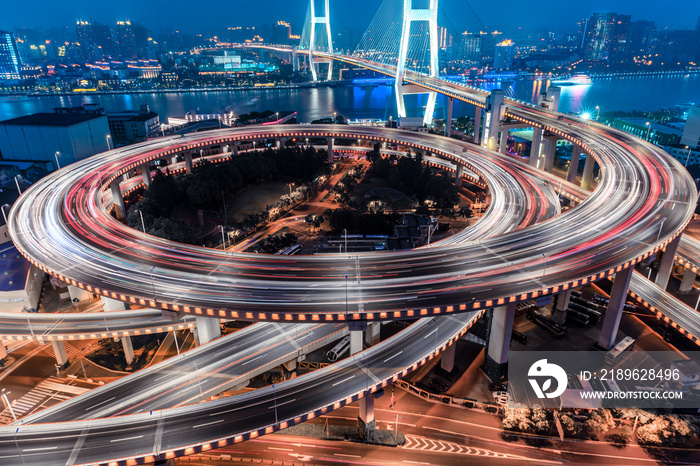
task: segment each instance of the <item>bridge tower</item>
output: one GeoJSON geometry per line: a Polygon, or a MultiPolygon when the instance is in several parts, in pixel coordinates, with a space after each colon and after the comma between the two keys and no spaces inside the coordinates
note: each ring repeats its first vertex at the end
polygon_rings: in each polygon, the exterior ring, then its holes
{"type": "Polygon", "coordinates": [[[313,81],[318,81],[318,72],[315,65],[323,63],[328,63],[328,73],[327,80],[330,81],[332,77],[333,63],[331,59],[314,59],[314,53],[317,49],[316,38],[316,33],[317,25],[325,25],[326,37],[325,51],[329,53],[333,53],[332,37],[330,23],[329,0],[324,0],[324,7],[322,16],[317,16],[316,11],[316,0],[310,0],[309,7],[310,15],[309,13],[310,24],[306,25],[310,27],[309,54],[309,60],[310,68],[312,73],[313,81]]]}
{"type": "MultiPolygon", "coordinates": [[[[429,28],[430,50],[430,77],[438,77],[439,73],[438,50],[438,31],[437,24],[438,0],[430,0],[429,7],[413,9],[413,0],[404,0],[403,26],[400,44],[395,83],[398,113],[400,117],[406,117],[406,111],[404,99],[404,95],[413,94],[424,94],[426,90],[410,85],[404,85],[405,68],[408,54],[411,26],[415,22],[427,22],[429,28]]],[[[432,122],[437,96],[437,92],[428,92],[429,96],[424,118],[424,123],[428,125],[432,122]]]]}

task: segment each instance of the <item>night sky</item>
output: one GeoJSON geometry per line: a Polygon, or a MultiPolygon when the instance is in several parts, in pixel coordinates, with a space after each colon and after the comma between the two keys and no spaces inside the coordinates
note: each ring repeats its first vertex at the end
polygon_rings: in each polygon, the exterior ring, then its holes
{"type": "MultiPolygon", "coordinates": [[[[304,0],[237,0],[200,2],[179,0],[148,2],[141,0],[122,0],[103,2],[76,0],[71,2],[50,0],[29,1],[9,0],[2,6],[0,29],[13,29],[17,27],[36,27],[73,26],[77,18],[94,20],[111,25],[118,19],[127,18],[157,32],[176,28],[189,33],[205,31],[208,26],[221,27],[270,23],[279,20],[288,20],[300,25],[303,21],[308,3],[304,0]]],[[[700,15],[700,1],[696,0],[603,0],[538,2],[519,0],[497,0],[493,1],[471,0],[470,3],[483,23],[492,28],[511,30],[518,26],[526,28],[544,27],[550,30],[574,32],[576,22],[594,12],[615,12],[633,15],[631,20],[655,20],[660,27],[688,29],[694,27],[700,15]]],[[[363,29],[368,25],[381,2],[377,0],[331,0],[331,10],[334,15],[333,27],[338,30],[349,27],[363,29]]],[[[440,0],[440,9],[450,12],[450,21],[456,29],[465,29],[471,22],[463,18],[468,11],[466,0],[440,0]]]]}

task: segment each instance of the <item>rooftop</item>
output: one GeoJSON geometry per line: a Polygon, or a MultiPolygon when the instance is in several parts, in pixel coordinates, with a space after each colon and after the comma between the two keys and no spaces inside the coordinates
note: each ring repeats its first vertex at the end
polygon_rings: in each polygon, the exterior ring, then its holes
{"type": "Polygon", "coordinates": [[[10,242],[0,246],[0,291],[4,292],[24,289],[27,279],[30,267],[30,263],[24,257],[20,255],[13,243],[10,242]]]}
{"type": "Polygon", "coordinates": [[[38,113],[8,120],[0,121],[0,125],[13,125],[36,126],[56,126],[65,127],[74,125],[105,116],[95,113],[38,113]]]}

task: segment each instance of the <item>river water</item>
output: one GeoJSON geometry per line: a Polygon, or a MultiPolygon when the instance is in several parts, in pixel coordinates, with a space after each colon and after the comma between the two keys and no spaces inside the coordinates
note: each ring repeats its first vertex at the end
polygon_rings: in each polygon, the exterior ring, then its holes
{"type": "MultiPolygon", "coordinates": [[[[188,111],[196,109],[201,113],[218,113],[220,109],[229,106],[237,114],[266,110],[277,111],[296,110],[302,123],[338,113],[352,119],[367,118],[385,119],[396,118],[395,94],[391,86],[359,86],[307,88],[303,89],[173,93],[90,95],[32,97],[0,97],[0,121],[38,112],[51,112],[53,108],[99,102],[108,112],[136,109],[142,104],[147,104],[166,122],[168,117],[182,116],[188,111]]],[[[700,103],[700,74],[595,78],[591,85],[562,86],[560,111],[570,112],[594,111],[598,105],[602,112],[616,110],[652,110],[690,102],[700,103]]],[[[533,103],[546,81],[520,80],[515,82],[489,83],[484,86],[489,89],[503,88],[508,96],[533,103]]],[[[421,115],[420,107],[426,103],[423,96],[410,96],[407,104],[410,117],[421,115]]],[[[469,105],[456,102],[454,116],[473,115],[474,109],[469,105]]],[[[435,116],[442,119],[445,115],[445,98],[439,98],[435,116]]]]}

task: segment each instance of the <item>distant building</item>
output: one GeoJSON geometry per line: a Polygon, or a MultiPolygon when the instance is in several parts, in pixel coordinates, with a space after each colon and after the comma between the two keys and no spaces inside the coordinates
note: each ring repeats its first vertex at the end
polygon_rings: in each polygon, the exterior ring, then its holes
{"type": "Polygon", "coordinates": [[[124,21],[119,21],[116,23],[115,30],[116,48],[118,56],[123,59],[131,59],[136,58],[135,36],[133,32],[131,23],[128,19],[124,21]]]}
{"type": "Polygon", "coordinates": [[[661,146],[668,146],[678,144],[681,139],[682,132],[678,129],[652,122],[644,118],[632,117],[634,118],[617,118],[613,121],[612,126],[622,130],[640,138],[661,146]]]}
{"type": "Polygon", "coordinates": [[[495,50],[494,62],[493,69],[499,71],[503,71],[510,70],[512,66],[514,51],[515,46],[511,40],[504,40],[496,45],[495,50]]]}
{"type": "Polygon", "coordinates": [[[462,50],[461,59],[471,62],[479,62],[482,58],[482,38],[481,34],[472,34],[466,32],[462,34],[461,48],[462,50]]]}
{"type": "Polygon", "coordinates": [[[586,27],[584,43],[584,59],[592,61],[606,61],[609,59],[615,31],[616,19],[617,13],[594,13],[587,22],[586,27]]]}
{"type": "Polygon", "coordinates": [[[616,15],[610,50],[610,61],[619,63],[628,59],[630,55],[630,27],[631,15],[616,15]]]}
{"type": "Polygon", "coordinates": [[[48,166],[56,167],[56,157],[61,167],[101,152],[108,150],[109,126],[103,109],[96,105],[86,105],[82,107],[68,108],[56,108],[54,113],[38,113],[8,120],[0,121],[0,154],[3,160],[43,162],[48,166]]]}
{"type": "Polygon", "coordinates": [[[17,47],[15,39],[13,34],[9,32],[0,31],[0,80],[18,80],[22,77],[20,73],[21,67],[21,59],[17,47]]]}
{"type": "Polygon", "coordinates": [[[686,123],[682,135],[680,143],[691,148],[700,148],[700,106],[694,106],[689,108],[686,123]]]}
{"type": "Polygon", "coordinates": [[[129,144],[144,141],[148,138],[157,136],[160,131],[160,123],[158,114],[149,110],[149,105],[142,105],[139,111],[127,111],[116,113],[110,113],[106,114],[110,132],[116,144],[129,144]]]}

